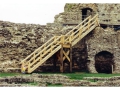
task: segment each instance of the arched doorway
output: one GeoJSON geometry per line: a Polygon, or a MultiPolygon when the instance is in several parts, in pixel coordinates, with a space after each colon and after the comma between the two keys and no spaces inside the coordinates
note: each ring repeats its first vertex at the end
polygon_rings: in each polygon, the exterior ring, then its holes
{"type": "Polygon", "coordinates": [[[113,61],[114,63],[113,58],[113,54],[107,51],[101,51],[103,52],[99,52],[99,53],[95,55],[95,67],[97,72],[100,73],[112,73],[113,69],[113,61]]]}
{"type": "Polygon", "coordinates": [[[90,15],[92,15],[93,10],[90,8],[83,8],[82,11],[82,20],[83,20],[90,15]]]}

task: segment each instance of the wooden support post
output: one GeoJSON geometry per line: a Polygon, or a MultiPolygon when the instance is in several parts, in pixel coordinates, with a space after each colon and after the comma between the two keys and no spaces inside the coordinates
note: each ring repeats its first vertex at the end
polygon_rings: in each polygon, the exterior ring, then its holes
{"type": "Polygon", "coordinates": [[[57,59],[57,55],[54,55],[53,64],[53,72],[57,71],[56,70],[56,64],[58,57],[57,59]]]}
{"type": "Polygon", "coordinates": [[[70,45],[70,72],[72,72],[72,45],[70,45]]]}
{"type": "Polygon", "coordinates": [[[30,62],[28,62],[28,71],[26,72],[30,73],[30,62]]]}
{"type": "Polygon", "coordinates": [[[63,67],[63,44],[62,47],[60,50],[60,72],[64,72],[63,67]]]}

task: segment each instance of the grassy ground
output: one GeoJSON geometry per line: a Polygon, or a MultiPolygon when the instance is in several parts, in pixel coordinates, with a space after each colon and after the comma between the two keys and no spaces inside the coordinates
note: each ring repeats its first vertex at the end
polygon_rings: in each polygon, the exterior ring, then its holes
{"type": "MultiPolygon", "coordinates": [[[[49,74],[50,75],[50,74],[62,74],[62,75],[65,75],[68,76],[70,79],[82,80],[84,77],[112,77],[112,76],[120,76],[120,74],[105,74],[105,73],[96,73],[96,74],[94,73],[79,72],[79,73],[38,73],[38,74],[49,74]]],[[[30,74],[22,74],[22,73],[0,73],[0,77],[5,77],[5,76],[16,76],[16,75],[30,75],[30,74]]],[[[47,83],[47,85],[48,87],[62,87],[62,84],[51,84],[51,83],[47,83]]],[[[39,84],[34,82],[26,83],[26,84],[33,85],[33,86],[37,86],[39,84]]],[[[24,83],[25,84],[25,83],[24,83]]]]}
{"type": "MultiPolygon", "coordinates": [[[[69,79],[77,79],[82,80],[84,76],[85,77],[109,77],[116,76],[120,76],[120,74],[112,74],[98,73],[88,73],[84,72],[82,73],[37,73],[40,74],[60,74],[65,75],[69,77],[71,78],[69,79]]],[[[0,77],[10,76],[23,75],[31,75],[29,74],[15,73],[0,73],[0,77]]]]}
{"type": "Polygon", "coordinates": [[[20,75],[24,75],[20,73],[0,73],[0,77],[13,76],[20,75]]]}
{"type": "Polygon", "coordinates": [[[50,87],[62,87],[64,85],[60,84],[55,84],[47,83],[47,86],[50,87]]]}
{"type": "Polygon", "coordinates": [[[70,77],[70,79],[75,79],[82,80],[84,76],[85,77],[109,77],[116,76],[120,76],[120,74],[112,74],[98,73],[69,73],[65,74],[62,74],[70,77]]]}
{"type": "Polygon", "coordinates": [[[74,79],[81,80],[85,77],[109,77],[116,76],[120,76],[120,72],[119,74],[113,74],[99,73],[92,73],[80,72],[76,73],[78,72],[74,73],[39,73],[42,74],[60,74],[65,75],[69,77],[71,78],[69,79],[74,79]]]}

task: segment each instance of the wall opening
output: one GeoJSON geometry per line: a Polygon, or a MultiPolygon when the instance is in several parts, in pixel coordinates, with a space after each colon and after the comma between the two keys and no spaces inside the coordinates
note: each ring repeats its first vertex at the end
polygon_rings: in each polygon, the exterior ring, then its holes
{"type": "Polygon", "coordinates": [[[90,8],[86,8],[82,9],[82,20],[83,20],[90,15],[92,15],[93,10],[90,8]]]}
{"type": "Polygon", "coordinates": [[[103,52],[99,52],[99,53],[95,55],[95,67],[97,72],[100,73],[112,73],[113,69],[113,61],[114,63],[113,58],[113,54],[109,53],[111,52],[105,51],[101,51],[103,52]]]}
{"type": "Polygon", "coordinates": [[[101,24],[100,23],[100,27],[103,27],[101,28],[106,29],[108,26],[109,25],[101,24]]]}

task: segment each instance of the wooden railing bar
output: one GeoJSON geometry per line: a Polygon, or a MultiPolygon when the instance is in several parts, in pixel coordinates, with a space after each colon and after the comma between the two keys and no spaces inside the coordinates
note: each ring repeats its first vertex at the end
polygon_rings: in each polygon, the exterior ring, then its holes
{"type": "MultiPolygon", "coordinates": [[[[52,55],[58,50],[60,49],[61,45],[62,44],[66,44],[64,45],[71,44],[72,44],[72,46],[74,45],[85,36],[96,26],[98,25],[98,14],[97,14],[93,17],[90,16],[88,17],[82,22],[66,34],[67,35],[55,36],[53,37],[40,47],[37,49],[22,61],[22,62],[26,63],[24,64],[29,66],[26,69],[28,68],[28,72],[31,72],[40,65],[44,62],[52,55]],[[73,41],[73,45],[72,43],[73,41]]],[[[69,57],[65,57],[68,59],[69,61],[69,57]]]]}
{"type": "Polygon", "coordinates": [[[41,48],[43,48],[45,44],[46,44],[51,41],[53,41],[54,37],[51,38],[51,39],[47,41],[47,42],[37,49],[32,53],[23,60],[22,59],[21,63],[28,59],[29,58],[36,52],[39,50],[41,50],[41,48]]]}
{"type": "MultiPolygon", "coordinates": [[[[45,62],[50,56],[51,55],[53,55],[53,53],[49,53],[51,54],[47,56],[49,57],[45,57],[41,62],[42,63],[38,63],[36,64],[38,65],[34,66],[31,68],[31,72],[35,69],[33,68],[37,68],[35,67],[38,66],[45,62]]],[[[54,52],[58,51],[61,47],[61,45],[55,49],[54,52]]]]}
{"type": "Polygon", "coordinates": [[[72,31],[70,31],[65,35],[70,35],[71,32],[79,27],[87,20],[92,16],[87,17],[87,18],[82,21],[84,22],[82,22],[71,30],[72,31]]]}
{"type": "MultiPolygon", "coordinates": [[[[37,54],[38,55],[42,53],[43,53],[44,50],[54,43],[55,42],[52,43],[46,47],[37,54]]],[[[33,59],[33,56],[29,61],[30,63],[33,59]]],[[[60,38],[60,37],[56,39],[57,40],[61,39],[60,38]]],[[[53,39],[52,37],[51,41],[53,39]]],[[[34,51],[33,55],[35,53],[34,51]]],[[[49,41],[50,41],[50,40],[49,39],[49,41]]],[[[45,45],[45,44],[44,43],[44,45],[45,45]]]]}
{"type": "MultiPolygon", "coordinates": [[[[53,41],[51,44],[46,47],[47,51],[40,56],[42,57],[46,54],[50,52],[51,51],[48,51],[52,49],[47,47],[49,47],[53,44],[52,43],[54,43],[53,41]]],[[[45,48],[43,50],[37,54],[38,55],[42,53],[45,49],[45,48]]],[[[31,62],[33,58],[29,61],[30,62],[31,62]]],[[[57,41],[60,37],[57,39],[56,39],[57,41]]],[[[55,47],[55,46],[54,45],[54,47],[55,47]]]]}

